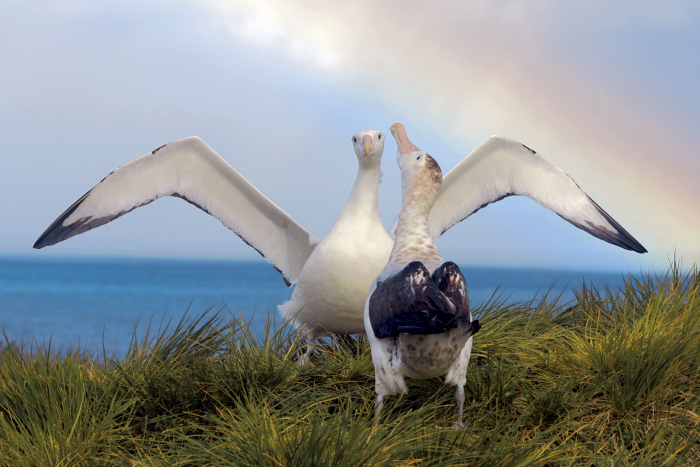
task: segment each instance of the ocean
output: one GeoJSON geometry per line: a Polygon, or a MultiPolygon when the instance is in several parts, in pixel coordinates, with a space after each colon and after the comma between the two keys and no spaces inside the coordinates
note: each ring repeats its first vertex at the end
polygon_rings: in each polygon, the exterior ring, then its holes
{"type": "MultiPolygon", "coordinates": [[[[262,335],[266,321],[271,318],[278,326],[282,322],[275,307],[290,298],[292,290],[286,287],[280,274],[265,261],[226,261],[151,259],[78,258],[45,259],[0,257],[0,326],[8,339],[16,343],[51,344],[51,348],[58,351],[81,348],[93,354],[104,349],[119,356],[125,355],[134,332],[141,338],[149,321],[153,329],[170,320],[177,322],[186,312],[191,316],[198,316],[209,308],[227,311],[251,321],[251,330],[257,335],[262,335]]],[[[623,283],[623,273],[526,269],[477,268],[459,265],[467,280],[472,309],[487,301],[496,290],[510,301],[530,300],[551,289],[550,298],[562,293],[562,302],[574,299],[574,291],[584,280],[597,286],[607,284],[614,287],[623,283]]]]}

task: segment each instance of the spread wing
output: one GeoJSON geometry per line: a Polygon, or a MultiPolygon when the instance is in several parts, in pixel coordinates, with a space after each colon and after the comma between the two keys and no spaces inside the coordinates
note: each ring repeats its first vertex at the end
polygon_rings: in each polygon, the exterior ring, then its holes
{"type": "Polygon", "coordinates": [[[107,223],[137,208],[164,196],[180,197],[215,217],[268,260],[282,274],[287,285],[296,282],[306,261],[314,249],[318,239],[303,228],[288,214],[269,200],[198,137],[189,137],[165,145],[115,170],[58,217],[39,238],[33,246],[37,249],[52,245],[107,223]]]}
{"type": "Polygon", "coordinates": [[[512,195],[519,195],[529,197],[577,227],[602,240],[625,249],[643,253],[648,251],[597,204],[583,192],[571,178],[555,165],[534,151],[519,143],[503,137],[493,136],[488,139],[452,169],[444,178],[440,193],[429,215],[430,236],[437,238],[448,229],[487,205],[512,195]]]}
{"type": "Polygon", "coordinates": [[[469,321],[469,310],[464,311],[460,305],[456,306],[436,285],[426,267],[421,262],[415,261],[410,263],[400,272],[378,283],[369,300],[369,317],[373,332],[377,338],[397,337],[400,332],[421,335],[443,333],[447,330],[456,327],[465,320],[469,321]]]}

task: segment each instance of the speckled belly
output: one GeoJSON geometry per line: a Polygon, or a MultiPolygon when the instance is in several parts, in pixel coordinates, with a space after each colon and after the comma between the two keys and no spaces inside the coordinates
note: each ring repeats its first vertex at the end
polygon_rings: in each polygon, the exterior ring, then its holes
{"type": "Polygon", "coordinates": [[[417,379],[425,379],[444,375],[459,356],[470,335],[466,330],[467,326],[461,326],[441,334],[425,335],[399,334],[399,345],[404,376],[417,379]]]}

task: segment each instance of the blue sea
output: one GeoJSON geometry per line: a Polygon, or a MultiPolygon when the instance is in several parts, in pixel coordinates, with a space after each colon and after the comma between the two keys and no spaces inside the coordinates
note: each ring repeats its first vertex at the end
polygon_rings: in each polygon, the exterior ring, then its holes
{"type": "MultiPolygon", "coordinates": [[[[125,355],[134,332],[141,338],[149,321],[155,329],[161,323],[172,319],[175,323],[186,313],[196,317],[209,308],[227,311],[251,321],[251,329],[260,336],[268,319],[274,319],[277,326],[282,324],[275,307],[289,298],[292,290],[286,287],[280,274],[266,262],[147,259],[64,258],[60,259],[0,258],[0,326],[9,340],[16,342],[46,344],[50,339],[52,349],[62,351],[79,348],[101,354],[103,348],[120,356],[125,355]]],[[[607,284],[614,287],[623,283],[623,273],[541,270],[476,268],[460,266],[467,280],[472,309],[488,300],[496,290],[510,301],[530,300],[551,289],[550,296],[554,297],[563,291],[562,301],[573,300],[575,287],[580,287],[584,279],[597,286],[607,284]]]]}

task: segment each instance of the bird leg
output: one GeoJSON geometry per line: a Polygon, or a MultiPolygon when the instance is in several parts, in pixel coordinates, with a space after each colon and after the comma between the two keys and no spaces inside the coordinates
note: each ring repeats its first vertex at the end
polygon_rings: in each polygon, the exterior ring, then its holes
{"type": "Polygon", "coordinates": [[[307,341],[306,350],[304,354],[301,356],[297,362],[298,365],[303,366],[309,364],[311,356],[315,349],[313,344],[320,335],[315,331],[311,331],[306,335],[307,341]]]}
{"type": "Polygon", "coordinates": [[[375,418],[378,418],[380,412],[383,405],[383,396],[379,394],[375,403],[375,418]]]}
{"type": "Polygon", "coordinates": [[[311,343],[312,342],[309,342],[306,347],[306,351],[305,352],[299,359],[297,363],[298,365],[302,366],[306,365],[310,362],[310,358],[313,352],[314,348],[311,343]]]}
{"type": "Polygon", "coordinates": [[[469,424],[465,424],[462,420],[463,416],[463,408],[465,400],[464,389],[463,385],[459,385],[456,392],[456,397],[458,404],[458,418],[456,422],[452,428],[455,429],[460,429],[467,428],[469,424]]]}

